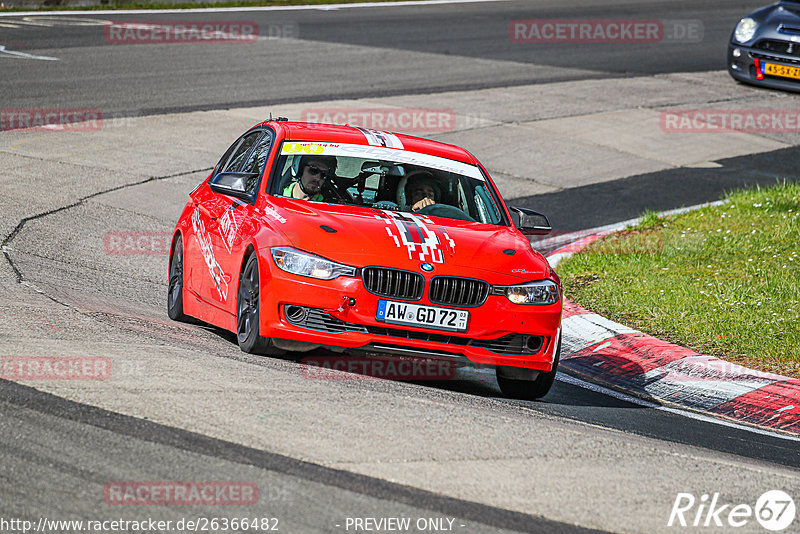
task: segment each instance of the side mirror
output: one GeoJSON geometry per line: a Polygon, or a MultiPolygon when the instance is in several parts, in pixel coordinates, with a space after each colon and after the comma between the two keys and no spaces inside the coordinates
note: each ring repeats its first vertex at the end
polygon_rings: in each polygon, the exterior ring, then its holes
{"type": "Polygon", "coordinates": [[[514,207],[510,207],[510,211],[519,215],[519,220],[517,227],[523,235],[544,235],[548,234],[552,231],[552,227],[546,216],[538,212],[526,208],[514,207]]]}
{"type": "Polygon", "coordinates": [[[209,183],[209,187],[215,192],[244,200],[252,203],[255,196],[247,191],[248,182],[258,177],[258,173],[228,172],[217,174],[209,183]]]}

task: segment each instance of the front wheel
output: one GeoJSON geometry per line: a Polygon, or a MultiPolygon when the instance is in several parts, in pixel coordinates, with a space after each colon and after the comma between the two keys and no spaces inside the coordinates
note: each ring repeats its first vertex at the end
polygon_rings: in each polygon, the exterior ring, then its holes
{"type": "Polygon", "coordinates": [[[183,322],[192,322],[192,319],[183,313],[183,288],[184,284],[183,273],[183,255],[182,238],[179,233],[175,238],[173,244],[169,270],[169,281],[167,299],[167,309],[170,319],[183,322]]]}
{"type": "Polygon", "coordinates": [[[260,303],[259,298],[260,294],[258,262],[256,254],[252,253],[249,257],[242,272],[239,282],[237,308],[237,339],[240,349],[246,353],[268,355],[280,355],[284,352],[274,346],[271,339],[259,335],[259,315],[260,303]]]}
{"type": "Polygon", "coordinates": [[[559,338],[552,369],[548,372],[538,372],[533,379],[520,379],[519,375],[529,370],[521,369],[514,369],[515,372],[508,372],[509,375],[514,374],[515,378],[504,376],[505,367],[497,366],[496,371],[496,376],[499,387],[503,394],[509,397],[524,400],[536,400],[545,396],[550,390],[554,382],[560,357],[561,347],[561,335],[559,338]]]}

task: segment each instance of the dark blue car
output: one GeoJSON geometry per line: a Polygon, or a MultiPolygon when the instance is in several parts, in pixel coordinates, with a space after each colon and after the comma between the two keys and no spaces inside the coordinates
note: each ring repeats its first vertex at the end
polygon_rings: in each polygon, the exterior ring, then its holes
{"type": "Polygon", "coordinates": [[[733,78],[745,83],[793,91],[800,91],[800,1],[783,0],[775,4],[759,9],[740,20],[732,33],[728,49],[728,70],[733,78]]]}

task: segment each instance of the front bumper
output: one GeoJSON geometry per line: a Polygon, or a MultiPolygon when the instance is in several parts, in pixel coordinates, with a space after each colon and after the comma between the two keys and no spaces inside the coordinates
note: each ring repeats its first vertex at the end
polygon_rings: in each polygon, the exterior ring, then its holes
{"type": "Polygon", "coordinates": [[[744,83],[796,92],[800,92],[800,79],[795,79],[768,75],[763,73],[763,62],[774,63],[794,67],[800,67],[800,42],[796,48],[798,55],[776,52],[740,45],[733,43],[729,43],[727,58],[728,73],[735,79],[744,83]]]}
{"type": "MultiPolygon", "coordinates": [[[[461,333],[389,324],[376,320],[378,300],[388,298],[375,295],[367,291],[360,278],[341,277],[328,281],[315,280],[272,269],[271,279],[261,281],[266,291],[262,291],[260,314],[260,331],[263,336],[329,346],[335,346],[394,354],[417,353],[422,356],[461,357],[479,365],[501,365],[549,371],[552,367],[561,323],[561,302],[546,306],[515,305],[502,296],[490,295],[481,306],[468,308],[451,308],[469,310],[470,318],[466,333],[461,333]]],[[[414,303],[436,306],[424,297],[414,303]]]]}

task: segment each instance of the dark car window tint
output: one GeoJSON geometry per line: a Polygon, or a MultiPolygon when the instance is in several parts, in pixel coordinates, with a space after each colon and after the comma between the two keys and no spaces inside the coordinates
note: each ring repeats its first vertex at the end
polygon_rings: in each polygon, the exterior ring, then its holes
{"type": "MultiPolygon", "coordinates": [[[[410,178],[421,173],[428,176],[428,181],[434,184],[438,197],[432,205],[426,207],[420,214],[480,223],[506,225],[501,209],[502,200],[494,194],[481,170],[473,165],[430,156],[431,167],[418,159],[414,162],[377,160],[369,153],[365,156],[340,154],[327,156],[336,158],[335,174],[327,179],[328,187],[310,201],[323,202],[369,207],[382,210],[409,212],[412,208],[407,204],[406,189],[410,178]],[[441,167],[455,167],[464,172],[452,172],[441,167]]],[[[291,166],[300,156],[294,148],[299,144],[283,150],[276,163],[274,177],[269,185],[271,194],[286,196],[285,187],[292,181],[291,166]]],[[[303,149],[303,155],[309,153],[303,149]]],[[[403,158],[409,157],[398,153],[403,158]]],[[[335,146],[330,151],[337,150],[335,146]]]]}
{"type": "Polygon", "coordinates": [[[240,167],[244,161],[249,150],[257,140],[263,132],[253,132],[253,133],[246,135],[241,141],[227,164],[221,172],[238,172],[240,167]]]}
{"type": "Polygon", "coordinates": [[[224,169],[226,164],[230,159],[232,155],[235,151],[237,147],[241,144],[241,139],[239,139],[231,145],[219,161],[219,162],[215,168],[215,174],[220,172],[224,169]]]}
{"type": "Polygon", "coordinates": [[[263,171],[266,161],[269,155],[272,139],[271,135],[267,134],[258,141],[254,150],[248,159],[243,165],[239,172],[254,173],[255,177],[249,178],[246,185],[247,193],[255,194],[259,177],[263,171]]]}

